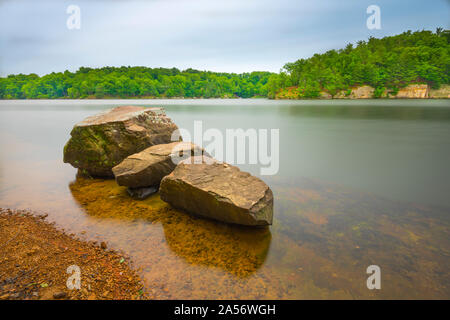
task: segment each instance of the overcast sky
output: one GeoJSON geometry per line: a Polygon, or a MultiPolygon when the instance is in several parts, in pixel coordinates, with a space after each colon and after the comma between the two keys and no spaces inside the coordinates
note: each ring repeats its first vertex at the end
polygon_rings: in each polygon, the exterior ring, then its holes
{"type": "Polygon", "coordinates": [[[142,1],[110,0],[70,1],[0,0],[0,75],[23,73],[36,73],[40,75],[67,70],[75,71],[81,66],[97,67],[106,66],[134,66],[192,68],[203,70],[234,72],[243,72],[259,70],[278,71],[286,63],[331,49],[340,49],[350,42],[366,39],[370,36],[379,37],[396,34],[408,30],[428,29],[433,31],[437,27],[449,28],[450,4],[448,0],[385,0],[304,0],[154,0],[142,1]],[[366,10],[370,4],[377,4],[381,10],[381,30],[369,30],[366,26],[367,15],[366,10]],[[65,24],[70,15],[65,12],[70,4],[78,5],[81,11],[81,29],[69,30],[65,24]]]}

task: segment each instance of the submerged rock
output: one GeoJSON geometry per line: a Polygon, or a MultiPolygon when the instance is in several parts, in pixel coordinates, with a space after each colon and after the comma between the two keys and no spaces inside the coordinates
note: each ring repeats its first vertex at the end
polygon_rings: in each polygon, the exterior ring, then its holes
{"type": "Polygon", "coordinates": [[[261,180],[245,172],[240,171],[237,167],[224,163],[220,163],[208,157],[192,157],[180,162],[170,175],[163,178],[160,187],[160,198],[177,208],[182,209],[192,214],[230,223],[253,226],[272,225],[273,211],[273,195],[271,189],[261,180]]]}
{"type": "Polygon", "coordinates": [[[174,142],[167,144],[161,144],[150,147],[138,153],[129,156],[112,169],[118,185],[134,188],[152,186],[159,186],[163,177],[171,173],[175,168],[177,163],[174,163],[173,159],[180,161],[194,155],[202,155],[204,150],[195,144],[188,142],[174,142]]]}
{"type": "Polygon", "coordinates": [[[67,293],[63,291],[61,291],[54,293],[53,296],[54,299],[63,299],[67,297],[67,293]]]}
{"type": "Polygon", "coordinates": [[[70,139],[64,147],[64,162],[69,163],[92,176],[103,177],[113,177],[112,168],[118,164],[129,155],[139,152],[150,146],[170,142],[172,133],[178,128],[165,114],[163,108],[147,108],[135,106],[120,106],[87,118],[74,126],[70,139]]]}
{"type": "Polygon", "coordinates": [[[131,188],[127,188],[127,191],[129,195],[133,198],[140,200],[143,200],[156,193],[157,191],[158,193],[158,186],[153,186],[149,187],[131,188]]]}

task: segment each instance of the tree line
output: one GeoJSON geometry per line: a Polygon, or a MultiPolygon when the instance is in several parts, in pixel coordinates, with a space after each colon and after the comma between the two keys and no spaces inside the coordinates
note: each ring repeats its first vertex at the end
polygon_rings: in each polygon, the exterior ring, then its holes
{"type": "Polygon", "coordinates": [[[99,98],[116,97],[123,98],[146,97],[163,97],[210,98],[222,98],[235,97],[248,98],[258,96],[267,97],[267,82],[271,72],[255,72],[239,74],[229,73],[220,73],[190,69],[181,71],[176,68],[118,67],[90,68],[82,67],[77,71],[73,73],[69,71],[48,74],[41,77],[35,74],[25,75],[21,74],[0,78],[0,98],[7,99],[74,98],[99,98]]]}
{"type": "Polygon", "coordinates": [[[234,73],[222,73],[189,69],[182,71],[176,68],[118,67],[89,68],[84,66],[75,72],[67,71],[47,74],[41,77],[36,74],[18,74],[0,78],[0,99],[106,98],[110,97],[125,98],[179,97],[192,98],[241,98],[264,97],[274,98],[282,89],[295,87],[299,97],[310,98],[318,97],[323,90],[334,96],[337,92],[361,85],[369,85],[375,88],[375,95],[379,95],[386,90],[395,91],[402,87],[412,83],[426,83],[435,88],[450,82],[450,31],[439,28],[435,32],[427,31],[407,32],[394,36],[379,39],[371,37],[366,41],[360,41],[355,44],[348,44],[344,49],[328,51],[322,54],[316,54],[307,59],[302,59],[286,64],[278,74],[264,71],[238,74],[234,73]]]}
{"type": "Polygon", "coordinates": [[[279,74],[273,75],[268,80],[268,97],[274,97],[282,88],[297,87],[299,97],[310,98],[318,97],[323,90],[333,96],[340,91],[363,85],[369,85],[375,88],[375,97],[380,96],[386,90],[396,92],[400,88],[413,83],[426,83],[433,88],[438,88],[443,84],[448,84],[450,79],[450,31],[439,28],[435,32],[427,31],[407,32],[394,36],[385,37],[380,39],[371,37],[366,41],[358,41],[356,45],[348,44],[344,49],[336,50],[330,50],[322,54],[316,54],[307,59],[302,59],[286,64],[279,74]]]}

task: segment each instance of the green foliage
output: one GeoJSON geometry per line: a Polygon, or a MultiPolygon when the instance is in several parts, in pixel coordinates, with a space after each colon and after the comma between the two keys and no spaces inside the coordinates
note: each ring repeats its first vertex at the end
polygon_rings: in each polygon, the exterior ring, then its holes
{"type": "Polygon", "coordinates": [[[396,96],[398,94],[399,90],[399,89],[398,87],[394,87],[388,94],[391,96],[396,96]]]}
{"type": "Polygon", "coordinates": [[[267,96],[268,92],[267,85],[268,80],[272,73],[266,72],[256,72],[240,74],[207,72],[190,69],[183,71],[176,69],[136,67],[106,67],[97,69],[82,67],[76,72],[53,73],[40,77],[36,74],[24,75],[11,75],[5,78],[0,78],[0,99],[46,98],[50,99],[59,98],[95,98],[118,97],[122,98],[157,97],[217,98],[228,97],[236,97],[249,98],[257,96],[267,96]]]}
{"type": "Polygon", "coordinates": [[[319,97],[320,93],[320,88],[317,83],[311,82],[310,83],[306,83],[302,85],[303,86],[298,88],[299,92],[299,97],[304,98],[315,98],[319,97]]]}
{"type": "Polygon", "coordinates": [[[374,98],[379,98],[383,97],[384,93],[386,92],[386,88],[384,87],[379,87],[375,88],[373,95],[374,98]]]}
{"type": "MultiPolygon", "coordinates": [[[[433,88],[438,88],[442,84],[448,84],[450,80],[450,31],[438,28],[435,33],[430,31],[406,32],[399,35],[377,39],[372,37],[367,41],[359,41],[355,47],[351,44],[340,50],[331,50],[323,54],[316,54],[308,59],[301,59],[285,65],[284,70],[290,80],[285,80],[292,86],[298,86],[300,89],[315,95],[316,91],[308,88],[320,88],[334,95],[341,90],[347,90],[351,87],[363,85],[369,85],[375,88],[375,96],[381,97],[386,87],[395,91],[411,83],[427,83],[433,88]]],[[[280,84],[275,88],[276,79],[272,79],[269,88],[269,96],[274,96],[273,92],[286,87],[280,84]]]]}
{"type": "Polygon", "coordinates": [[[217,98],[239,97],[243,98],[260,97],[274,98],[284,88],[289,98],[314,98],[319,96],[322,90],[334,95],[343,90],[346,95],[352,91],[348,88],[363,85],[369,85],[375,88],[375,97],[382,97],[387,87],[390,93],[395,95],[398,89],[412,83],[426,83],[435,88],[450,82],[450,31],[439,28],[434,33],[430,31],[405,32],[399,35],[377,39],[372,37],[367,41],[359,41],[356,45],[348,44],[344,49],[333,50],[291,63],[287,63],[279,74],[267,72],[256,72],[239,74],[202,71],[191,69],[181,71],[175,68],[117,67],[92,68],[82,67],[76,72],[53,73],[40,77],[36,74],[22,75],[10,75],[5,78],[0,78],[0,99],[75,98],[96,98],[117,97],[124,98],[157,97],[217,98]]]}

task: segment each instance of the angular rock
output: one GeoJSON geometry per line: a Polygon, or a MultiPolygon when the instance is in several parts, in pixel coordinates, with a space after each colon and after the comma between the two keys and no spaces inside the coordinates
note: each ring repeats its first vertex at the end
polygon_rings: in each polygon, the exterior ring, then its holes
{"type": "Polygon", "coordinates": [[[174,163],[172,157],[178,156],[186,158],[195,155],[202,155],[204,151],[203,149],[190,142],[174,142],[167,144],[161,144],[150,147],[138,153],[129,156],[112,169],[118,185],[134,188],[152,186],[159,186],[163,177],[171,173],[175,168],[177,163],[174,163]]]}
{"type": "Polygon", "coordinates": [[[428,98],[429,92],[429,88],[427,84],[411,84],[403,88],[400,88],[395,96],[395,98],[412,98],[421,99],[428,98]]]}
{"type": "Polygon", "coordinates": [[[272,225],[273,211],[273,194],[270,188],[261,180],[245,172],[240,171],[237,167],[224,163],[220,163],[208,157],[192,157],[181,162],[170,175],[163,178],[160,187],[160,198],[175,207],[186,211],[192,214],[230,223],[252,226],[272,225]]]}
{"type": "Polygon", "coordinates": [[[147,198],[153,194],[157,193],[158,189],[158,186],[151,186],[149,187],[131,188],[127,188],[127,191],[130,196],[134,198],[139,200],[143,200],[147,198]]]}
{"type": "Polygon", "coordinates": [[[64,162],[69,163],[93,176],[104,177],[113,177],[112,168],[118,164],[129,155],[139,152],[153,145],[171,142],[171,134],[178,128],[165,114],[163,108],[147,108],[135,106],[120,106],[87,118],[74,126],[70,139],[64,147],[64,162]]]}

